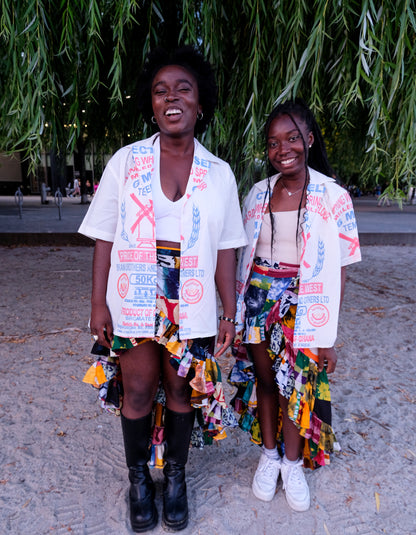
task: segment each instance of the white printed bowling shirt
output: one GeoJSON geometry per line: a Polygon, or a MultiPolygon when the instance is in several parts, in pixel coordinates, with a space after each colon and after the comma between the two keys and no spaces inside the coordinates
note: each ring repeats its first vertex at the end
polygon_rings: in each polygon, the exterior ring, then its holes
{"type": "MultiPolygon", "coordinates": [[[[361,260],[360,248],[356,220],[350,195],[332,179],[309,167],[310,179],[307,191],[306,211],[301,233],[302,246],[300,263],[298,304],[296,316],[294,336],[294,348],[317,348],[332,347],[336,341],[340,302],[341,284],[341,267],[361,260]]],[[[243,210],[243,220],[249,244],[240,251],[237,272],[237,331],[243,328],[245,307],[244,302],[244,295],[249,283],[251,271],[264,214],[268,205],[267,179],[255,184],[245,200],[243,210]]],[[[271,191],[274,186],[279,175],[271,177],[271,191]]]]}
{"type": "MultiPolygon", "coordinates": [[[[156,237],[152,195],[152,182],[159,170],[160,148],[159,133],[149,138],[121,148],[109,161],[90,207],[78,231],[92,238],[112,242],[111,264],[107,289],[107,303],[112,317],[114,333],[122,337],[152,337],[154,333],[156,298],[156,237]]],[[[179,331],[181,340],[215,335],[217,331],[217,308],[215,282],[215,274],[218,250],[236,248],[246,245],[247,241],[243,226],[235,178],[228,164],[210,153],[195,139],[194,157],[181,214],[181,245],[179,311],[180,322],[179,331]]]]}

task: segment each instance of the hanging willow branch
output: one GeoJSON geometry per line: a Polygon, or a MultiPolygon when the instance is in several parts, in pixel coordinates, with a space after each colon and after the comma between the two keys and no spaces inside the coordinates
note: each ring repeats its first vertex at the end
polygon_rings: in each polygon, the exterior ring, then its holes
{"type": "Polygon", "coordinates": [[[415,181],[416,157],[415,129],[416,117],[416,24],[414,0],[386,0],[376,3],[371,0],[318,0],[312,3],[305,0],[247,0],[243,3],[212,0],[173,0],[169,3],[153,0],[64,0],[15,2],[2,0],[0,20],[0,150],[24,150],[34,162],[44,147],[52,144],[72,151],[79,136],[98,142],[105,139],[114,151],[128,137],[143,135],[143,125],[128,97],[134,96],[135,82],[147,51],[158,44],[190,43],[200,48],[216,67],[220,101],[214,123],[202,140],[210,149],[229,161],[236,173],[242,191],[247,189],[263,170],[264,145],[262,129],[267,115],[279,101],[301,95],[310,105],[323,127],[332,164],[344,181],[389,184],[392,193],[415,181]],[[84,113],[88,115],[88,132],[84,113]]]}

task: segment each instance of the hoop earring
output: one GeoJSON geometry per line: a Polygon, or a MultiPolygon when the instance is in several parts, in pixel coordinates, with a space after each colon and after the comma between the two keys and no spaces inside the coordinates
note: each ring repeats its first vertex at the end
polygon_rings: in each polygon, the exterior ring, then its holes
{"type": "Polygon", "coordinates": [[[197,119],[201,121],[203,118],[204,117],[203,112],[199,112],[197,115],[197,119]]]}
{"type": "Polygon", "coordinates": [[[154,115],[151,117],[151,121],[153,124],[157,124],[157,121],[154,115]]]}

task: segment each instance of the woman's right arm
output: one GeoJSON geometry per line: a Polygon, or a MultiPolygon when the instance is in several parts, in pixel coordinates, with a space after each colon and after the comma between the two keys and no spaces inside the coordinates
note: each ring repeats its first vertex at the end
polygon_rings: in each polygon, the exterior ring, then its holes
{"type": "Polygon", "coordinates": [[[97,239],[95,245],[93,261],[93,274],[91,304],[91,316],[90,325],[91,333],[98,336],[98,343],[103,346],[111,348],[111,342],[113,338],[113,328],[111,315],[106,303],[106,297],[108,278],[111,261],[111,252],[113,243],[97,239]]]}

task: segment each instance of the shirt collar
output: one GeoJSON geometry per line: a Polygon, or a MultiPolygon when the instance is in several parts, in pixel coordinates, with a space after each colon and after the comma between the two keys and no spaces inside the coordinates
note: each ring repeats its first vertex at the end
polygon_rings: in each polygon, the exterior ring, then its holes
{"type": "MultiPolygon", "coordinates": [[[[201,160],[205,160],[214,163],[222,163],[222,160],[214,155],[210,152],[194,137],[194,156],[197,156],[201,160]]],[[[139,144],[153,147],[157,146],[158,150],[160,146],[159,134],[158,132],[146,139],[138,142],[139,144]]]]}
{"type": "MultiPolygon", "coordinates": [[[[310,183],[317,184],[322,184],[330,182],[335,182],[334,179],[323,174],[310,167],[308,167],[310,178],[310,183]]],[[[255,186],[258,190],[265,191],[267,187],[267,178],[256,183],[255,186]]],[[[280,176],[280,174],[276,174],[270,177],[270,182],[271,190],[275,186],[276,182],[280,176]]]]}

